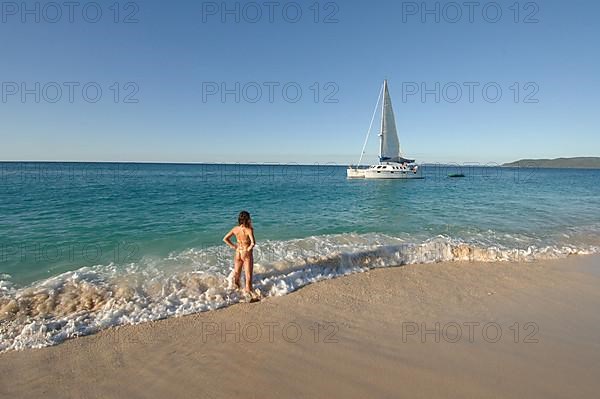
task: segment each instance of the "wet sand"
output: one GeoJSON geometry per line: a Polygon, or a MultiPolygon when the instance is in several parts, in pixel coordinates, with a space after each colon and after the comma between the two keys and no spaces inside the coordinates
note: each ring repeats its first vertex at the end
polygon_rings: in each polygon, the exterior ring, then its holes
{"type": "Polygon", "coordinates": [[[564,260],[533,263],[445,263],[382,269],[313,284],[289,295],[200,314],[139,325],[109,329],[95,335],[73,339],[55,347],[0,354],[0,398],[231,398],[239,395],[246,398],[363,398],[367,397],[454,398],[557,398],[596,397],[600,387],[600,257],[580,256],[564,260]]]}

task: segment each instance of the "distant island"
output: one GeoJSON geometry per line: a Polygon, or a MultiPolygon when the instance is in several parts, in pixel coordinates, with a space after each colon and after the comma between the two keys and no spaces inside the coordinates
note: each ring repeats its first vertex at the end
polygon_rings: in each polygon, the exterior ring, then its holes
{"type": "Polygon", "coordinates": [[[509,167],[527,167],[550,168],[571,168],[594,169],[600,169],[600,157],[574,157],[572,158],[542,159],[524,159],[513,162],[503,164],[502,166],[509,167]]]}

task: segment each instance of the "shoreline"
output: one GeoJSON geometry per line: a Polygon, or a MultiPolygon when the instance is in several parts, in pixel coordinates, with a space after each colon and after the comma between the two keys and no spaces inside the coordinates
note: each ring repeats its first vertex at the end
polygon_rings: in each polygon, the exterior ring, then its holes
{"type": "MultiPolygon", "coordinates": [[[[0,300],[0,351],[51,346],[70,338],[93,334],[110,327],[134,324],[214,310],[244,302],[239,293],[228,288],[226,278],[230,255],[224,245],[197,250],[193,248],[177,253],[174,258],[184,266],[180,269],[172,268],[172,255],[157,260],[154,264],[143,259],[134,263],[130,269],[115,268],[104,264],[65,272],[24,287],[18,287],[0,280],[0,289],[7,288],[0,300]],[[196,271],[191,265],[204,261],[205,256],[217,258],[211,263],[215,270],[196,271]],[[163,274],[160,265],[165,265],[170,271],[163,274]]],[[[442,235],[425,240],[418,244],[400,238],[378,233],[355,234],[347,233],[278,241],[265,241],[263,256],[255,268],[255,286],[264,298],[286,295],[305,285],[381,267],[392,267],[399,265],[447,262],[530,262],[536,260],[561,259],[572,254],[589,254],[598,252],[598,246],[578,247],[554,245],[543,247],[530,246],[526,249],[471,245],[461,240],[442,235]],[[353,249],[348,253],[343,249],[350,245],[353,249]],[[286,253],[285,259],[280,258],[281,252],[286,253]],[[374,249],[370,243],[380,243],[374,249]]]]}
{"type": "Polygon", "coordinates": [[[212,311],[134,325],[115,327],[46,348],[0,353],[0,397],[25,398],[52,394],[61,397],[187,397],[193,392],[208,398],[226,398],[238,394],[272,397],[279,396],[321,397],[327,395],[358,397],[387,397],[402,392],[414,397],[476,396],[481,397],[553,397],[593,396],[600,386],[595,376],[598,372],[600,317],[595,313],[600,301],[600,256],[594,255],[530,263],[475,263],[455,262],[411,265],[377,269],[310,284],[285,296],[266,298],[261,303],[239,304],[212,311]],[[246,389],[244,381],[253,381],[246,389]]]}

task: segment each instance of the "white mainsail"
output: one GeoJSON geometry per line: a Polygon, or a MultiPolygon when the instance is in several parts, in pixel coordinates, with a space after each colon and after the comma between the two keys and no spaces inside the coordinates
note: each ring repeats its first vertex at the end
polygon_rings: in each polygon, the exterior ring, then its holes
{"type": "Polygon", "coordinates": [[[396,162],[400,162],[400,147],[397,132],[392,104],[388,89],[387,80],[384,83],[383,95],[382,116],[380,147],[380,161],[396,162]]]}
{"type": "Polygon", "coordinates": [[[402,157],[396,126],[394,114],[391,99],[388,88],[387,80],[385,80],[383,90],[382,117],[380,139],[380,162],[386,162],[411,163],[415,161],[402,157]]]}

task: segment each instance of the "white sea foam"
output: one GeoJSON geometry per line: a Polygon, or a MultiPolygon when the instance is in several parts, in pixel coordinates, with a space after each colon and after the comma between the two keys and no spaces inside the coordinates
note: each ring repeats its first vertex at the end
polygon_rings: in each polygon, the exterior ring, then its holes
{"type": "MultiPolygon", "coordinates": [[[[42,347],[59,343],[69,338],[90,334],[111,326],[133,324],[216,309],[240,302],[243,298],[238,292],[230,288],[231,253],[225,246],[199,249],[190,249],[161,259],[145,258],[139,262],[127,265],[102,265],[81,268],[19,289],[11,283],[9,275],[0,275],[0,351],[42,347]]],[[[347,234],[311,237],[303,239],[261,242],[255,251],[255,273],[254,284],[264,297],[284,295],[310,283],[380,267],[445,261],[520,262],[565,257],[569,255],[599,253],[600,249],[592,245],[524,245],[525,239],[514,236],[504,237],[503,244],[493,242],[494,233],[478,241],[468,241],[442,236],[419,241],[379,234],[347,234]],[[515,247],[506,246],[505,242],[513,242],[515,247]]]]}

